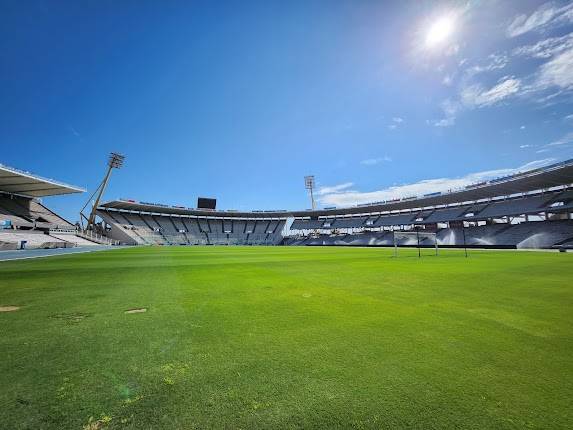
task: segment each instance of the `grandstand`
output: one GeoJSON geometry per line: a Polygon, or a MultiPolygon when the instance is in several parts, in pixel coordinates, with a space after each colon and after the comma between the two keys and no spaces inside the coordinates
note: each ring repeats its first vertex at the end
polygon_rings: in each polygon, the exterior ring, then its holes
{"type": "MultiPolygon", "coordinates": [[[[389,232],[418,230],[435,233],[439,245],[447,247],[524,248],[569,248],[573,243],[573,159],[545,167],[472,185],[445,193],[436,193],[338,209],[334,208],[302,211],[254,211],[246,212],[197,209],[123,199],[110,201],[99,206],[96,212],[106,224],[110,237],[128,245],[158,244],[165,245],[308,245],[393,246],[393,236],[389,232]]],[[[406,242],[399,240],[398,245],[408,246],[406,242]]]]}
{"type": "Polygon", "coordinates": [[[91,246],[111,243],[109,238],[85,234],[78,230],[76,226],[51,210],[42,203],[40,199],[44,197],[84,192],[81,188],[38,176],[15,168],[0,165],[0,250],[47,248],[67,248],[79,246],[91,246]]]}

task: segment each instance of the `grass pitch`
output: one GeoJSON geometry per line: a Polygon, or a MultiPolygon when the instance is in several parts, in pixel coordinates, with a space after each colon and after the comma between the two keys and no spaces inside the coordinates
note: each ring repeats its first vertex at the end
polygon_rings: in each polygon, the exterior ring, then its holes
{"type": "Polygon", "coordinates": [[[0,306],[20,306],[18,311],[0,313],[0,429],[32,429],[131,428],[136,429],[251,428],[571,428],[573,421],[573,254],[522,252],[472,252],[467,260],[460,251],[442,251],[441,256],[418,259],[416,250],[401,250],[397,260],[388,249],[229,247],[152,247],[0,263],[0,306]],[[143,308],[148,311],[130,314],[124,311],[143,308]]]}

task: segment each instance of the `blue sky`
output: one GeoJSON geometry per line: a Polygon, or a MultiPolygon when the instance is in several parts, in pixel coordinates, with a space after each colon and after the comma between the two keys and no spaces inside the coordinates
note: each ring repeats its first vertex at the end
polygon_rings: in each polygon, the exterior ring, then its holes
{"type": "MultiPolygon", "coordinates": [[[[573,3],[562,1],[398,1],[203,2],[99,1],[3,2],[0,18],[0,129],[2,148],[1,163],[94,190],[103,175],[108,152],[117,150],[127,155],[125,167],[114,174],[106,198],[124,198],[194,207],[198,195],[218,198],[222,209],[299,209],[309,207],[302,176],[313,173],[317,178],[319,203],[323,206],[340,206],[447,189],[475,181],[573,157],[573,3]]],[[[74,221],[87,195],[48,198],[45,202],[74,221]]]]}

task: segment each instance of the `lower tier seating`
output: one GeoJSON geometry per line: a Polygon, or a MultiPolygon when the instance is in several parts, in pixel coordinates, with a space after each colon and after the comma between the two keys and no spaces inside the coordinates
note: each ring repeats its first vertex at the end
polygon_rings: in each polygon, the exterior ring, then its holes
{"type": "MultiPolygon", "coordinates": [[[[507,247],[521,249],[530,249],[549,248],[573,242],[573,220],[526,222],[518,224],[497,224],[465,228],[465,241],[468,246],[479,247],[507,247]]],[[[310,237],[295,237],[285,238],[283,245],[321,245],[374,246],[393,246],[393,233],[388,231],[384,232],[370,232],[341,235],[322,235],[310,237]]],[[[446,228],[437,231],[437,238],[439,246],[464,246],[464,233],[461,228],[446,228]]],[[[416,245],[416,240],[412,237],[399,239],[398,245],[416,245]]]]}

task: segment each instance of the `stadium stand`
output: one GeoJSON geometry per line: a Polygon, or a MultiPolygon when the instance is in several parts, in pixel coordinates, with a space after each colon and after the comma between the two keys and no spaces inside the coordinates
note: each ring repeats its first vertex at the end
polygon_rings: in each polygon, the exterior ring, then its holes
{"type": "MultiPolygon", "coordinates": [[[[259,211],[245,212],[197,209],[117,199],[98,206],[98,214],[107,224],[111,237],[127,244],[159,244],[163,245],[186,244],[233,245],[341,245],[348,246],[393,246],[393,230],[410,231],[417,229],[435,233],[438,242],[443,246],[462,246],[465,231],[466,245],[486,247],[549,248],[569,245],[573,239],[572,211],[573,207],[573,159],[549,166],[469,186],[446,193],[430,193],[420,197],[410,197],[349,207],[299,211],[259,211]]],[[[403,238],[401,245],[407,245],[411,238],[403,238]]]]}
{"type": "Polygon", "coordinates": [[[281,233],[286,220],[239,220],[189,217],[140,213],[130,213],[108,210],[101,210],[97,212],[111,227],[110,233],[119,240],[126,244],[137,245],[275,245],[282,243],[283,238],[281,233]]]}
{"type": "Polygon", "coordinates": [[[40,177],[24,171],[0,165],[0,249],[43,248],[64,248],[78,246],[91,246],[103,244],[110,244],[110,239],[95,235],[91,237],[79,231],[77,227],[45,206],[39,199],[48,196],[83,192],[83,189],[52,180],[40,177]]]}
{"type": "MultiPolygon", "coordinates": [[[[569,220],[561,221],[537,222],[528,222],[514,225],[508,224],[500,224],[465,228],[466,243],[467,247],[486,248],[501,248],[534,249],[550,248],[573,242],[573,221],[569,220]]],[[[323,235],[312,237],[286,239],[285,244],[289,245],[326,246],[393,246],[393,237],[391,232],[366,232],[340,236],[323,235]]],[[[438,242],[441,247],[460,247],[464,246],[462,230],[446,228],[438,232],[438,242]]],[[[411,239],[398,241],[400,246],[412,246],[417,244],[411,239]]]]}

